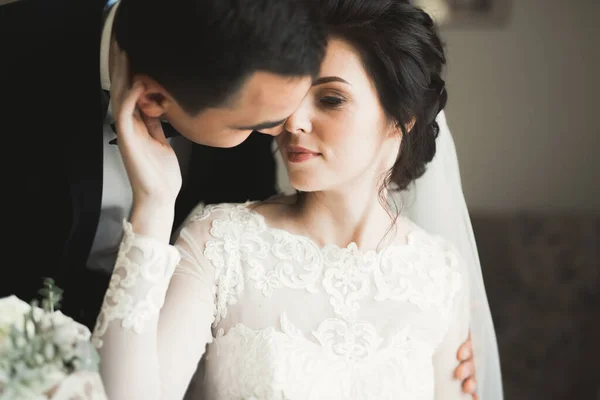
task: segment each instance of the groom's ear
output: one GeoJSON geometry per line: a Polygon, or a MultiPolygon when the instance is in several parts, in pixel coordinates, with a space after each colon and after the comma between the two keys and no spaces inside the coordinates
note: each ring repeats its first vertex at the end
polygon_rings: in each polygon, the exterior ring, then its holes
{"type": "Polygon", "coordinates": [[[161,117],[166,113],[171,103],[171,101],[165,89],[153,79],[147,76],[136,76],[134,80],[143,82],[146,89],[138,100],[137,104],[140,110],[144,112],[145,115],[152,117],[161,117]]]}

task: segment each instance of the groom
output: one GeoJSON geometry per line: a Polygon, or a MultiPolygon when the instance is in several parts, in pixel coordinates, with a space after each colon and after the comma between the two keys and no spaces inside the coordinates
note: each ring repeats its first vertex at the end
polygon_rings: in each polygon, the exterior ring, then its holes
{"type": "MultiPolygon", "coordinates": [[[[111,65],[116,44],[128,55],[132,74],[142,78],[147,89],[138,105],[145,114],[165,119],[164,131],[183,136],[170,139],[182,164],[184,187],[178,199],[176,225],[199,203],[234,202],[263,199],[275,194],[275,165],[271,150],[272,137],[304,97],[321,63],[326,39],[317,12],[309,2],[290,0],[123,0],[107,9],[105,0],[20,0],[0,7],[0,25],[9,39],[2,49],[6,71],[2,75],[2,92],[10,104],[4,111],[2,127],[18,145],[9,147],[20,162],[15,166],[18,178],[5,196],[14,202],[7,215],[8,251],[20,257],[18,263],[4,269],[0,281],[0,296],[15,294],[25,300],[34,298],[44,276],[54,277],[65,292],[62,311],[92,328],[101,304],[121,237],[121,222],[131,211],[131,189],[115,143],[110,97],[111,65]]],[[[473,373],[470,357],[466,357],[467,376],[473,373]]]]}
{"type": "Polygon", "coordinates": [[[41,285],[41,276],[55,277],[65,293],[62,310],[92,328],[100,307],[121,238],[121,220],[130,216],[131,190],[115,141],[110,100],[110,84],[116,44],[128,55],[132,73],[142,77],[147,88],[139,105],[147,116],[159,116],[171,123],[164,128],[176,136],[177,131],[194,143],[180,153],[189,184],[179,197],[178,216],[181,220],[195,204],[265,198],[275,193],[274,161],[270,150],[271,136],[254,132],[274,133],[303,99],[320,67],[326,40],[316,12],[305,2],[294,0],[124,0],[105,9],[105,0],[21,0],[0,8],[0,26],[10,31],[9,49],[2,48],[3,63],[8,62],[7,82],[2,85],[3,97],[12,103],[3,115],[3,131],[16,133],[20,151],[18,201],[11,212],[19,219],[7,229],[19,231],[10,247],[25,257],[19,268],[22,275],[1,279],[4,289],[30,300],[41,285]]]}

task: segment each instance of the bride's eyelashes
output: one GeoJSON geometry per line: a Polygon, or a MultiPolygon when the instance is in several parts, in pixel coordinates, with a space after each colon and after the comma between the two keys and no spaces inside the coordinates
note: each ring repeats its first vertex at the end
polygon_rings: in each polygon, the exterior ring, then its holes
{"type": "Polygon", "coordinates": [[[319,107],[327,109],[335,109],[340,107],[345,104],[349,100],[345,96],[336,91],[328,90],[326,91],[321,91],[316,94],[316,99],[319,107]]]}
{"type": "Polygon", "coordinates": [[[341,107],[347,102],[347,98],[340,94],[334,93],[330,93],[326,94],[320,94],[317,99],[318,103],[321,108],[330,109],[336,109],[341,107]]]}
{"type": "Polygon", "coordinates": [[[334,96],[325,96],[320,99],[320,104],[326,107],[334,108],[340,106],[346,100],[342,98],[334,96]]]}

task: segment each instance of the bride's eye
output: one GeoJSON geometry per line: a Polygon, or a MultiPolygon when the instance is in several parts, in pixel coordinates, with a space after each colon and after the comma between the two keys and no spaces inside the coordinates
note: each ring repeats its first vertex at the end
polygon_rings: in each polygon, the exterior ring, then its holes
{"type": "Polygon", "coordinates": [[[320,99],[320,104],[321,104],[326,107],[336,107],[341,105],[341,104],[346,100],[342,98],[337,96],[325,96],[320,99]]]}

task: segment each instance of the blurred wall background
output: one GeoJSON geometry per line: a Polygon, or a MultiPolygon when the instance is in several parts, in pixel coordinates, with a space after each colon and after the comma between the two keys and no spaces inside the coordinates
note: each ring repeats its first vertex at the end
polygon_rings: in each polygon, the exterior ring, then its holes
{"type": "Polygon", "coordinates": [[[507,26],[445,29],[444,34],[449,54],[448,75],[449,102],[446,110],[450,128],[455,138],[467,202],[472,210],[495,211],[536,210],[588,211],[600,214],[600,34],[600,0],[513,0],[507,26]]]}
{"type": "Polygon", "coordinates": [[[456,24],[443,29],[449,56],[447,81],[450,98],[445,114],[456,143],[464,190],[472,219],[500,350],[506,400],[549,400],[600,399],[600,199],[600,0],[512,0],[509,19],[505,25],[462,27],[456,24]]]}

